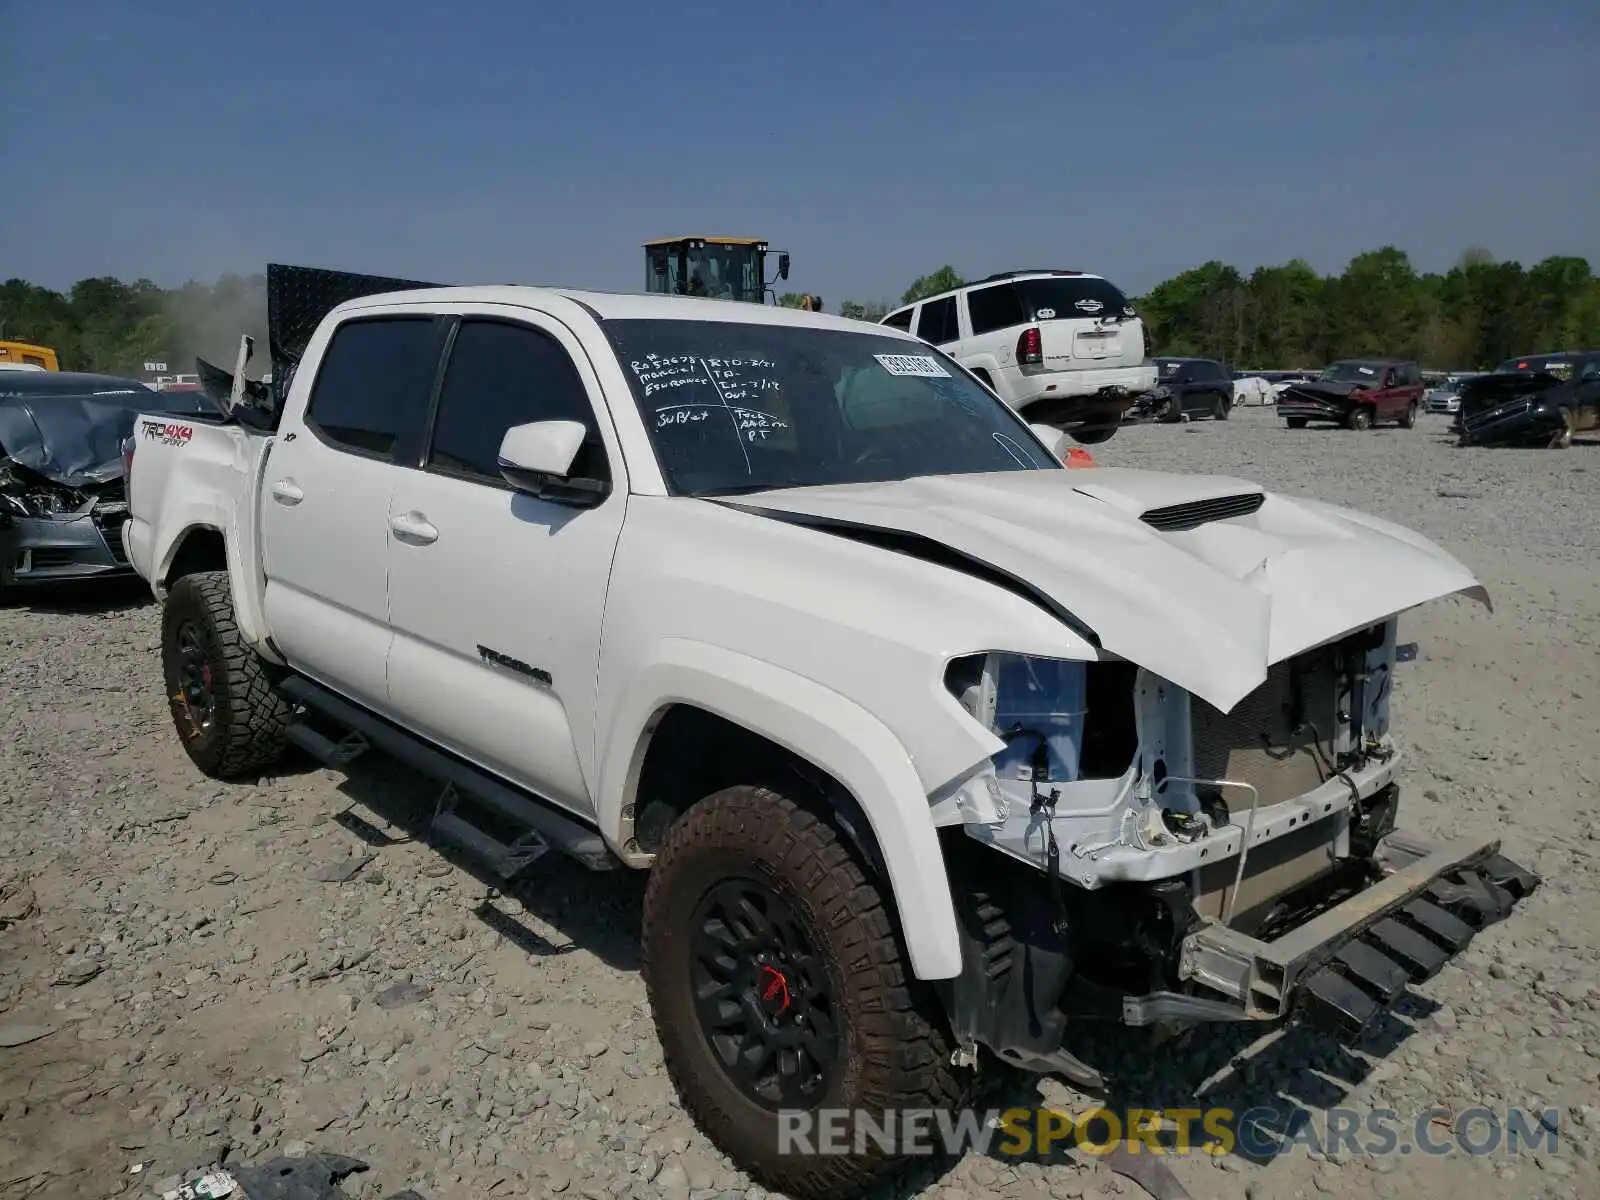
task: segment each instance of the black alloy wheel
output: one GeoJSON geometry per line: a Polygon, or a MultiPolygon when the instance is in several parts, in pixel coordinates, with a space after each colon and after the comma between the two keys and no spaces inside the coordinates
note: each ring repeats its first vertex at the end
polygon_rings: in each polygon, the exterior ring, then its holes
{"type": "Polygon", "coordinates": [[[707,893],[695,910],[691,979],[701,1031],[714,1055],[740,1092],[757,1104],[772,1110],[818,1105],[842,1066],[835,988],[810,936],[791,908],[768,884],[747,875],[721,881],[707,893]]]}
{"type": "Polygon", "coordinates": [[[186,621],[179,625],[175,638],[177,686],[172,699],[175,715],[188,724],[195,737],[207,736],[215,725],[217,705],[213,684],[214,676],[207,636],[194,621],[186,621]]]}

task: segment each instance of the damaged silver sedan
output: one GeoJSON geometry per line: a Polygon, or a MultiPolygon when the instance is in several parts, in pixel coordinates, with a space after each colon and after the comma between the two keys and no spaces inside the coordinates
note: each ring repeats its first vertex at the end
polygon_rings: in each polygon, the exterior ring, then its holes
{"type": "Polygon", "coordinates": [[[0,595],[27,585],[112,576],[130,572],[120,533],[127,516],[124,447],[139,412],[170,413],[179,432],[186,421],[215,411],[200,393],[158,392],[132,379],[74,372],[10,373],[0,381],[0,595]]]}

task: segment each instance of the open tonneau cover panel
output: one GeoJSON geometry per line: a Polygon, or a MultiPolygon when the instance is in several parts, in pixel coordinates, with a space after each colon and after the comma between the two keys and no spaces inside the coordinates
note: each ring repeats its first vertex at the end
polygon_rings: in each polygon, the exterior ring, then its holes
{"type": "MultiPolygon", "coordinates": [[[[234,377],[230,372],[198,356],[195,360],[197,374],[202,392],[226,414],[230,402],[234,377]]],[[[272,407],[271,385],[263,381],[245,380],[243,392],[245,403],[265,413],[272,407]]]]}
{"type": "Polygon", "coordinates": [[[370,295],[443,286],[435,283],[273,263],[267,269],[268,336],[272,375],[270,406],[274,426],[291,378],[315,330],[328,312],[344,302],[370,295]]]}

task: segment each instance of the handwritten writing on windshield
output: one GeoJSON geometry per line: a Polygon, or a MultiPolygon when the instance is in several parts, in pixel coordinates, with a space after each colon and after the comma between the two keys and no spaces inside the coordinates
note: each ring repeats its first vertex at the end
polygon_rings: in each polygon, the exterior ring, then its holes
{"type": "Polygon", "coordinates": [[[761,358],[728,358],[648,355],[629,364],[646,398],[660,396],[654,404],[654,431],[703,424],[719,410],[725,411],[742,443],[761,443],[791,428],[787,420],[759,406],[762,398],[781,399],[781,383],[770,374],[778,368],[775,362],[761,358]],[[715,396],[714,400],[689,399],[702,393],[708,384],[715,396]]]}

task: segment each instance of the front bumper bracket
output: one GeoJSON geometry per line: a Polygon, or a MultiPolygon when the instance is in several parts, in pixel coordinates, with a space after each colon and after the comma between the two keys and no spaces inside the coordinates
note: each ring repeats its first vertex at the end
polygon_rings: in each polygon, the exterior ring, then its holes
{"type": "Polygon", "coordinates": [[[1347,1038],[1357,1038],[1401,998],[1409,984],[1428,979],[1468,945],[1477,931],[1508,916],[1515,903],[1538,888],[1539,877],[1499,853],[1500,841],[1463,839],[1435,845],[1398,830],[1378,843],[1376,858],[1384,874],[1375,884],[1267,942],[1211,921],[1184,938],[1179,959],[1179,977],[1201,988],[1195,995],[1164,993],[1124,1001],[1124,1020],[1131,1025],[1185,1017],[1216,1021],[1228,1008],[1236,1020],[1271,1020],[1301,1012],[1314,1024],[1347,1038]]]}

